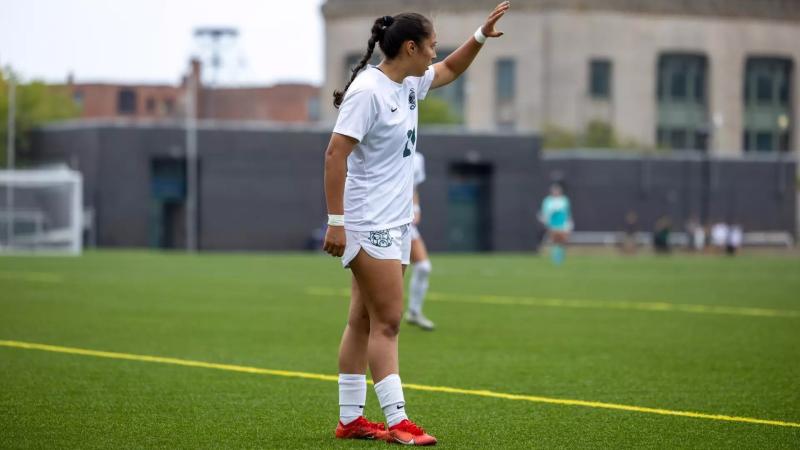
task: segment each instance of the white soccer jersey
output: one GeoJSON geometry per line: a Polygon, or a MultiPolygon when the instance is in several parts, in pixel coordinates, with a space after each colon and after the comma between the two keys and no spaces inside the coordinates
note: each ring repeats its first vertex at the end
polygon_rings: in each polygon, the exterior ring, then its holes
{"type": "Polygon", "coordinates": [[[414,185],[415,187],[425,181],[425,165],[424,156],[418,152],[414,152],[414,185]]]}
{"type": "Polygon", "coordinates": [[[357,231],[375,231],[391,228],[413,222],[414,153],[416,148],[418,116],[417,101],[424,99],[434,78],[434,69],[430,66],[422,77],[406,77],[402,84],[394,82],[374,66],[368,66],[354,81],[347,90],[333,132],[351,137],[359,141],[347,161],[348,168],[344,196],[344,212],[345,228],[357,231]]]}

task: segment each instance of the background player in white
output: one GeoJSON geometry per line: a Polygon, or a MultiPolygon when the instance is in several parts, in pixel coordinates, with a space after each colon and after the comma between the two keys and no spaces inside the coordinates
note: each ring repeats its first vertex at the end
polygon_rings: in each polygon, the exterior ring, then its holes
{"type": "Polygon", "coordinates": [[[431,64],[436,55],[436,34],[430,21],[419,14],[407,13],[379,18],[373,24],[367,50],[343,92],[334,92],[334,105],[341,108],[325,156],[325,192],[329,217],[329,224],[323,247],[332,256],[342,257],[343,266],[351,268],[353,276],[349,314],[339,350],[339,394],[340,416],[335,435],[340,438],[376,438],[416,445],[436,444],[436,439],[407,419],[398,363],[398,332],[403,313],[403,272],[410,259],[410,224],[413,220],[413,155],[417,141],[417,99],[424,99],[429,89],[451,83],[468,68],[488,37],[498,37],[503,34],[495,30],[495,24],[509,8],[509,2],[503,2],[492,11],[484,24],[463,44],[442,62],[431,64]],[[371,371],[377,396],[390,428],[365,420],[362,414],[366,396],[366,372],[368,364],[371,371]],[[384,55],[382,62],[359,73],[371,56],[377,43],[384,55]]]}
{"type": "Polygon", "coordinates": [[[425,179],[425,164],[423,155],[415,151],[414,158],[414,220],[411,226],[411,276],[409,284],[409,303],[405,318],[407,322],[416,325],[425,330],[430,331],[434,329],[434,323],[422,314],[424,300],[429,286],[429,277],[432,267],[424,241],[417,227],[421,219],[421,207],[417,188],[425,179]]]}

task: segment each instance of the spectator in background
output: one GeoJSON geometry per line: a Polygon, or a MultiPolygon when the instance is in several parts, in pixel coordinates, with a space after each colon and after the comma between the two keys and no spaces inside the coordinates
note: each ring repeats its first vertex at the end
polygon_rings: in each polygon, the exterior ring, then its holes
{"type": "Polygon", "coordinates": [[[632,254],[636,252],[637,248],[638,217],[637,213],[631,210],[626,213],[623,235],[621,243],[623,253],[632,254]]]}
{"type": "Polygon", "coordinates": [[[742,244],[743,238],[743,231],[741,225],[735,224],[729,227],[727,240],[726,251],[728,255],[733,256],[737,253],[742,244]]]}
{"type": "Polygon", "coordinates": [[[727,244],[728,240],[729,229],[728,224],[722,221],[718,221],[712,226],[711,233],[711,242],[714,249],[714,253],[720,254],[724,252],[727,244]]]}
{"type": "Polygon", "coordinates": [[[692,216],[687,223],[686,227],[686,231],[689,242],[689,248],[697,252],[701,252],[705,247],[706,233],[704,228],[696,216],[692,216]]]}
{"type": "Polygon", "coordinates": [[[653,235],[653,246],[656,253],[662,253],[664,254],[669,253],[670,249],[669,237],[671,230],[671,219],[667,216],[662,216],[656,223],[653,235]]]}

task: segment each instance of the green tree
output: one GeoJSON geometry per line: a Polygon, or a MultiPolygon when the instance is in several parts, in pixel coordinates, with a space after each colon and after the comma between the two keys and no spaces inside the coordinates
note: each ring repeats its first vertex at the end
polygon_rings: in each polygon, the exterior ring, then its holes
{"type": "Polygon", "coordinates": [[[589,148],[621,150],[636,153],[651,153],[657,151],[653,147],[642,144],[633,139],[620,139],[611,125],[603,121],[591,121],[583,132],[575,133],[566,128],[551,124],[546,125],[543,130],[544,144],[544,150],[589,148]]]}
{"type": "MultiPolygon", "coordinates": [[[[33,128],[49,122],[77,117],[80,113],[80,108],[73,100],[66,88],[49,86],[40,81],[33,81],[26,83],[18,81],[16,86],[15,143],[15,153],[30,148],[29,133],[33,128]]],[[[7,136],[9,81],[11,74],[11,70],[0,68],[0,166],[7,167],[7,136]]]]}
{"type": "Polygon", "coordinates": [[[585,133],[583,137],[584,146],[590,148],[603,148],[607,149],[614,148],[618,148],[619,146],[613,127],[606,122],[598,121],[591,121],[587,126],[585,133]]]}
{"type": "Polygon", "coordinates": [[[433,96],[429,96],[424,100],[420,101],[418,105],[419,111],[419,116],[418,118],[420,125],[430,125],[457,124],[461,122],[457,115],[453,113],[448,102],[446,100],[433,96]]]}
{"type": "Polygon", "coordinates": [[[546,124],[543,130],[544,149],[548,150],[561,149],[572,149],[577,148],[577,138],[575,134],[564,128],[553,124],[546,124]]]}

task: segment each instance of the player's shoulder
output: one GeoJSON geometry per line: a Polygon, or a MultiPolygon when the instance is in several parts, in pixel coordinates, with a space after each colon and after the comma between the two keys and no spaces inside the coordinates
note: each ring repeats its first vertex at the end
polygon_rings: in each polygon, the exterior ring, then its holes
{"type": "Polygon", "coordinates": [[[347,91],[347,96],[354,96],[360,94],[363,96],[375,95],[380,86],[377,77],[373,74],[374,70],[368,67],[358,75],[348,88],[347,91]]]}
{"type": "Polygon", "coordinates": [[[403,84],[407,84],[413,87],[417,86],[422,81],[428,78],[432,79],[435,75],[435,69],[433,65],[429,65],[425,73],[421,76],[408,76],[404,79],[403,84]]]}

